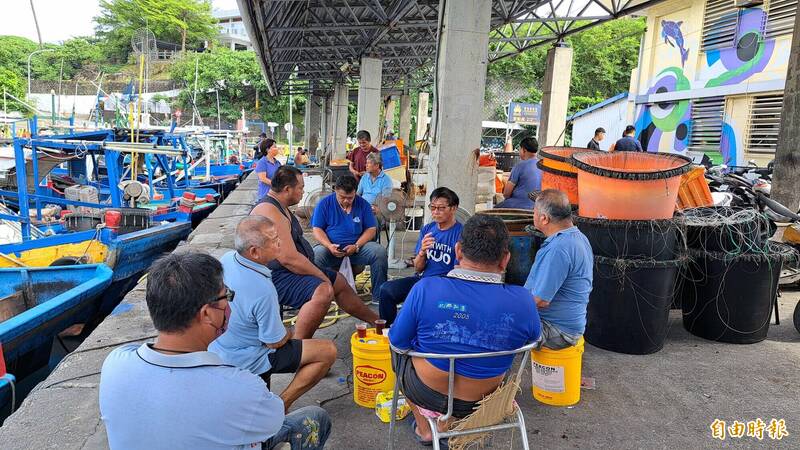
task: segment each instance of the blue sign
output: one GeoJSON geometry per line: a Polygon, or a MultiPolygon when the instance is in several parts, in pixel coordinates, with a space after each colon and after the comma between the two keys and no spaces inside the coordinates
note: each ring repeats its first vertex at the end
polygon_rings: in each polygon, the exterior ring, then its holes
{"type": "Polygon", "coordinates": [[[514,123],[526,125],[537,125],[539,122],[541,104],[520,103],[516,102],[510,102],[508,108],[508,123],[514,123]]]}

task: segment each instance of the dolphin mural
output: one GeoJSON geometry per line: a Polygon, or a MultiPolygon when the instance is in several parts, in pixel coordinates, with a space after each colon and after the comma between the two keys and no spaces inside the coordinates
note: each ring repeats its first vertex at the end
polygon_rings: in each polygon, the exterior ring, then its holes
{"type": "Polygon", "coordinates": [[[680,52],[682,66],[684,66],[688,58],[688,51],[684,46],[684,38],[680,28],[682,24],[682,21],[675,22],[673,21],[662,20],[661,24],[662,28],[661,35],[664,39],[665,43],[678,48],[680,52]]]}

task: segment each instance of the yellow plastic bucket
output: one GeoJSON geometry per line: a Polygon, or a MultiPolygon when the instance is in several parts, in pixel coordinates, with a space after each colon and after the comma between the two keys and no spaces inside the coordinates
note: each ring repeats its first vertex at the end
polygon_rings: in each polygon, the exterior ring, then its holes
{"type": "Polygon", "coordinates": [[[584,351],[584,340],[582,336],[575,346],[559,350],[544,349],[531,351],[532,367],[532,392],[535,399],[542,403],[554,406],[568,406],[578,403],[580,399],[580,394],[582,355],[584,351]]]}
{"type": "Polygon", "coordinates": [[[353,393],[355,403],[366,408],[374,409],[376,404],[376,397],[379,393],[394,390],[395,376],[391,367],[391,355],[388,337],[376,334],[374,329],[368,329],[366,338],[358,338],[356,331],[351,337],[351,349],[353,357],[353,378],[354,388],[353,393]]]}

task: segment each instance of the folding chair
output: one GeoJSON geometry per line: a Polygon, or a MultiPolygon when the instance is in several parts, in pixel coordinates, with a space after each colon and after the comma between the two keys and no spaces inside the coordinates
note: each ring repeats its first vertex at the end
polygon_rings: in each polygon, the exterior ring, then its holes
{"type": "MultiPolygon", "coordinates": [[[[513,408],[516,415],[516,420],[504,420],[494,425],[465,430],[440,432],[436,422],[444,422],[452,417],[454,397],[453,391],[455,374],[455,360],[460,359],[466,359],[485,358],[511,355],[524,354],[519,367],[514,376],[510,369],[503,382],[507,382],[514,377],[519,381],[530,357],[530,350],[536,346],[536,341],[514,350],[465,354],[444,354],[422,353],[406,350],[400,350],[390,344],[391,351],[397,354],[429,359],[449,359],[448,391],[447,400],[447,412],[437,418],[426,417],[433,433],[433,449],[440,450],[439,439],[481,433],[488,433],[501,430],[515,428],[519,430],[524,450],[530,450],[523,415],[518,405],[514,401],[513,408]]],[[[389,449],[394,450],[394,432],[400,381],[398,376],[395,381],[394,392],[392,400],[389,439],[389,449]]]]}

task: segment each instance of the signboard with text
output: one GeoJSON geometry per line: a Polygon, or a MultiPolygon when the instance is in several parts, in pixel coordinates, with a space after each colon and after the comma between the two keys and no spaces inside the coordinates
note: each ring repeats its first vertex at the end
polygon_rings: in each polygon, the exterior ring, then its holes
{"type": "Polygon", "coordinates": [[[508,108],[508,123],[515,123],[523,125],[537,125],[539,122],[541,104],[537,104],[510,102],[508,108]]]}

